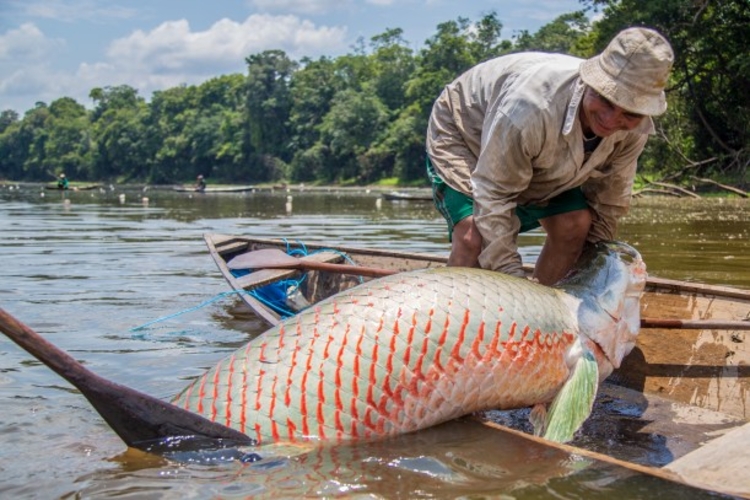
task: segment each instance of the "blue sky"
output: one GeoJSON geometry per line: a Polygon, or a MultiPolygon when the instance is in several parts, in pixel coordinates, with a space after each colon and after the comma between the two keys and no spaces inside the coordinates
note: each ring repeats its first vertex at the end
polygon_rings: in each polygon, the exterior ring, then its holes
{"type": "Polygon", "coordinates": [[[89,91],[93,88],[126,84],[138,89],[140,95],[149,99],[153,91],[184,84],[198,84],[216,75],[245,72],[244,57],[271,49],[282,49],[295,61],[303,57],[336,56],[347,53],[360,36],[366,40],[390,28],[402,28],[407,41],[417,50],[434,34],[439,23],[463,17],[476,21],[494,9],[504,26],[501,37],[509,38],[519,30],[526,29],[532,32],[561,14],[581,9],[579,0],[183,0],[0,0],[0,110],[13,109],[22,114],[40,101],[49,103],[64,95],[90,108],[89,91]]]}

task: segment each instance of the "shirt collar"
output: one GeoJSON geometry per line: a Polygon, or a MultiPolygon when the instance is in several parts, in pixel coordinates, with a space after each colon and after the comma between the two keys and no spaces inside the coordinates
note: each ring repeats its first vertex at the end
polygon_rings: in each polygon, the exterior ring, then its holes
{"type": "Polygon", "coordinates": [[[576,119],[578,115],[578,111],[586,86],[579,76],[573,84],[573,91],[572,96],[567,108],[563,126],[562,133],[565,137],[572,132],[576,119]]]}

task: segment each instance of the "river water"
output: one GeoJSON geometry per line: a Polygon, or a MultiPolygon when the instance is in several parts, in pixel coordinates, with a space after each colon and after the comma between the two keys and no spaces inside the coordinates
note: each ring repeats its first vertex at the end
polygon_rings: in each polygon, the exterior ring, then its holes
{"type": "MultiPolygon", "coordinates": [[[[0,186],[0,306],[102,376],[165,400],[173,396],[205,369],[265,327],[232,296],[207,253],[202,235],[213,232],[439,253],[447,252],[444,224],[430,203],[380,201],[378,193],[358,189],[197,195],[166,190],[115,187],[61,194],[38,185],[0,186]],[[134,328],[156,320],[162,320],[138,331],[134,328]]],[[[0,498],[288,498],[311,497],[372,498],[675,498],[704,498],[707,493],[628,472],[616,467],[542,448],[464,420],[395,439],[353,445],[268,451],[264,461],[248,464],[211,457],[162,457],[127,449],[82,396],[68,384],[4,337],[0,337],[0,498]]],[[[638,199],[619,236],[640,249],[652,275],[750,288],[750,202],[737,199],[684,200],[638,199]]],[[[535,232],[519,237],[524,261],[534,262],[544,236],[535,232]]]]}

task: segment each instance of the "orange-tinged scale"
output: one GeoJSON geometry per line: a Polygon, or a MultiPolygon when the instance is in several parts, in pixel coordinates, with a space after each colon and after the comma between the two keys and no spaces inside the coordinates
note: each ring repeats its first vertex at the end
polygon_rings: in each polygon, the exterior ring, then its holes
{"type": "Polygon", "coordinates": [[[318,434],[321,438],[325,438],[325,421],[324,414],[326,399],[325,395],[323,378],[323,374],[320,374],[320,379],[318,385],[317,392],[318,400],[317,404],[316,413],[318,428],[318,434]]]}
{"type": "Polygon", "coordinates": [[[227,381],[227,387],[225,393],[226,408],[225,417],[225,426],[231,426],[232,414],[232,409],[233,389],[232,384],[234,373],[234,366],[236,358],[234,354],[232,354],[229,359],[229,363],[227,381]]]}
{"type": "Polygon", "coordinates": [[[466,329],[469,323],[470,312],[467,308],[464,314],[464,318],[460,328],[459,334],[451,353],[452,358],[459,362],[464,361],[460,354],[460,351],[464,344],[466,337],[466,329]]]}
{"type": "Polygon", "coordinates": [[[203,403],[205,396],[205,384],[209,375],[208,373],[201,377],[200,382],[198,396],[198,405],[197,409],[198,413],[203,413],[204,409],[203,403]]]}
{"type": "Polygon", "coordinates": [[[287,439],[292,442],[296,441],[297,433],[297,428],[296,424],[293,419],[289,418],[287,420],[288,437],[287,439]]]}
{"type": "Polygon", "coordinates": [[[304,436],[310,435],[309,415],[307,405],[307,388],[308,370],[303,375],[301,385],[301,397],[300,412],[302,416],[302,432],[304,436]]]}
{"type": "Polygon", "coordinates": [[[265,370],[260,370],[257,377],[256,388],[255,395],[256,395],[254,407],[255,411],[261,411],[262,407],[261,402],[261,398],[265,373],[265,370]]]}
{"type": "Polygon", "coordinates": [[[277,391],[276,393],[278,379],[275,377],[273,377],[270,393],[270,397],[269,416],[274,421],[276,407],[277,403],[277,391]]]}

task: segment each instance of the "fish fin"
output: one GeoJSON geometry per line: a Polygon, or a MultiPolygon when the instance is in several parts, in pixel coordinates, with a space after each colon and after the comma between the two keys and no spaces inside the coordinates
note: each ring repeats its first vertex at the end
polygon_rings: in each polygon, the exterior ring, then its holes
{"type": "Polygon", "coordinates": [[[591,413],[598,386],[598,366],[594,356],[590,351],[586,350],[576,363],[571,375],[553,401],[547,413],[546,430],[543,437],[552,441],[564,443],[571,440],[575,433],[591,413]]]}
{"type": "Polygon", "coordinates": [[[533,427],[533,434],[536,436],[542,436],[546,428],[547,408],[545,404],[538,404],[534,405],[529,415],[529,420],[533,427]]]}

